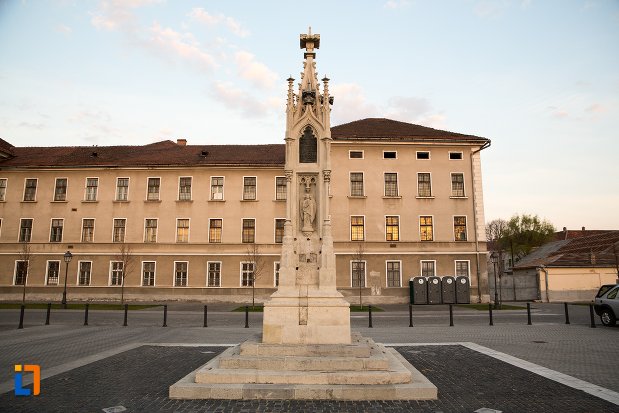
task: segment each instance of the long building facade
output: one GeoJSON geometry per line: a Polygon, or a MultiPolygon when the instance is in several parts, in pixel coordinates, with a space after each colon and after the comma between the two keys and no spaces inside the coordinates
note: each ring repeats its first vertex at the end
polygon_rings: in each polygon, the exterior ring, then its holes
{"type": "MultiPolygon", "coordinates": [[[[260,302],[274,292],[279,282],[280,257],[287,209],[286,157],[300,152],[287,150],[285,145],[189,145],[184,138],[141,146],[81,147],[18,147],[0,139],[0,300],[17,300],[26,291],[27,300],[61,300],[65,283],[68,300],[120,300],[121,292],[125,299],[149,301],[183,300],[248,302],[254,294],[260,302]],[[73,258],[67,263],[63,257],[68,251],[73,258]]],[[[491,144],[487,138],[450,132],[382,118],[369,118],[331,127],[328,139],[331,166],[328,194],[338,290],[354,304],[362,296],[363,303],[403,303],[409,301],[409,281],[413,276],[469,276],[471,301],[488,301],[488,290],[480,152],[491,144]]],[[[298,137],[299,145],[311,145],[301,152],[310,154],[313,136],[307,128],[307,136],[298,137]]],[[[292,79],[289,79],[289,102],[303,103],[303,96],[292,93],[292,79]]]]}

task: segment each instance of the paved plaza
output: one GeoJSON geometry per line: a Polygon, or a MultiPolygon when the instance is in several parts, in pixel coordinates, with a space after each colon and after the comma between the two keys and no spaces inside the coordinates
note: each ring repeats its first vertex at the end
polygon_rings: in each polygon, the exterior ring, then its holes
{"type": "Polygon", "coordinates": [[[449,327],[449,314],[446,306],[414,307],[413,327],[409,327],[409,314],[406,306],[384,306],[385,312],[374,312],[372,318],[373,328],[368,328],[368,314],[353,313],[350,320],[353,330],[394,347],[438,387],[439,400],[423,402],[398,401],[345,402],[339,401],[273,401],[171,400],[167,398],[169,386],[225,349],[261,332],[261,313],[249,313],[249,328],[245,328],[245,313],[231,313],[232,305],[208,305],[208,328],[203,327],[203,307],[199,304],[168,304],[167,327],[163,327],[163,307],[129,312],[127,327],[123,327],[123,311],[89,311],[88,326],[84,326],[84,312],[77,310],[52,310],[50,325],[45,325],[45,310],[27,310],[23,329],[18,330],[19,310],[0,310],[0,412],[101,412],[106,411],[151,412],[263,411],[368,412],[392,411],[433,412],[474,412],[484,408],[507,412],[619,412],[619,328],[591,327],[587,306],[570,306],[570,325],[565,324],[563,305],[533,304],[532,325],[527,325],[526,310],[494,312],[494,326],[490,326],[487,312],[454,307],[454,327],[449,327]],[[13,377],[15,364],[39,364],[41,368],[41,395],[34,397],[15,397],[13,377]]]}

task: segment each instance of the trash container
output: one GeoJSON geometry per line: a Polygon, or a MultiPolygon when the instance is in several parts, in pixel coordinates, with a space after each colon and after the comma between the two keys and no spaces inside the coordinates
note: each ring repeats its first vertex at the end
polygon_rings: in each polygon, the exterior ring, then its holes
{"type": "Polygon", "coordinates": [[[452,304],[456,303],[456,279],[452,276],[443,276],[441,281],[442,289],[442,302],[445,304],[452,304]]]}
{"type": "Polygon", "coordinates": [[[466,304],[470,303],[470,284],[468,276],[460,276],[456,278],[456,297],[457,303],[462,304],[466,304]]]}
{"type": "Polygon", "coordinates": [[[441,304],[441,278],[434,276],[428,278],[428,283],[427,281],[428,287],[427,286],[428,293],[428,304],[441,304]]]}
{"type": "Polygon", "coordinates": [[[425,277],[415,277],[409,281],[410,290],[411,298],[411,303],[416,305],[419,304],[428,304],[427,297],[427,283],[425,277]]]}

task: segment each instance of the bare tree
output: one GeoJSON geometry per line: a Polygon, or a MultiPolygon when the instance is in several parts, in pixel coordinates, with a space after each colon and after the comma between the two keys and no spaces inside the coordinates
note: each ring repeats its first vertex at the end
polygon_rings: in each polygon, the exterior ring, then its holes
{"type": "Polygon", "coordinates": [[[353,277],[356,276],[359,289],[359,304],[361,309],[363,309],[362,298],[362,289],[365,285],[363,276],[364,277],[366,270],[364,261],[365,255],[365,251],[364,242],[359,242],[352,256],[353,260],[353,277]]]}
{"type": "Polygon", "coordinates": [[[255,290],[256,280],[260,278],[263,275],[265,266],[265,261],[264,257],[261,252],[260,246],[254,242],[248,245],[246,253],[246,261],[252,264],[251,280],[252,292],[252,311],[255,306],[255,290]]]}
{"type": "Polygon", "coordinates": [[[117,261],[122,263],[121,276],[121,305],[124,304],[124,281],[128,273],[132,270],[134,262],[134,257],[131,246],[125,242],[121,242],[118,247],[118,253],[115,257],[117,261]]]}
{"type": "MultiPolygon", "coordinates": [[[[23,286],[22,299],[22,304],[25,304],[26,289],[27,279],[29,271],[30,262],[32,257],[31,246],[29,242],[23,241],[21,244],[19,255],[19,261],[17,265],[16,272],[17,272],[16,277],[18,277],[23,286]]],[[[16,279],[16,285],[18,280],[16,279]]]]}

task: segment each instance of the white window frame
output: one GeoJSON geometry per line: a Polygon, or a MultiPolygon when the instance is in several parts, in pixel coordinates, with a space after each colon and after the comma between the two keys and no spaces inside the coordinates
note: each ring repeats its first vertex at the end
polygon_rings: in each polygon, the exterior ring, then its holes
{"type": "Polygon", "coordinates": [[[23,193],[22,202],[37,202],[38,188],[39,187],[38,182],[38,178],[24,178],[24,188],[23,193]],[[29,200],[26,200],[26,195],[27,183],[30,179],[36,181],[36,185],[34,191],[34,195],[33,199],[29,200]]]}
{"type": "Polygon", "coordinates": [[[255,285],[255,263],[254,263],[250,261],[242,261],[241,260],[239,269],[240,271],[239,276],[240,276],[239,280],[240,282],[239,284],[241,288],[252,288],[252,285],[243,285],[243,272],[244,272],[243,268],[243,264],[252,264],[252,281],[255,285]]]}
{"type": "Polygon", "coordinates": [[[425,172],[421,171],[416,173],[417,179],[416,181],[417,185],[417,198],[434,198],[434,195],[432,181],[433,183],[432,177],[432,173],[430,172],[425,172]],[[430,191],[430,195],[420,195],[419,177],[421,174],[425,174],[429,175],[430,180],[429,181],[430,191]]]}
{"type": "Polygon", "coordinates": [[[416,151],[416,154],[415,159],[421,161],[427,161],[431,160],[431,151],[429,150],[423,150],[421,151],[416,151]],[[427,159],[419,158],[419,153],[428,153],[428,157],[427,159]]]}
{"type": "Polygon", "coordinates": [[[398,159],[398,155],[397,150],[384,150],[382,151],[383,155],[382,159],[398,159]],[[386,158],[385,155],[387,153],[395,153],[395,157],[393,158],[386,158]]]}
{"type": "Polygon", "coordinates": [[[19,224],[17,238],[17,242],[27,242],[25,243],[31,242],[33,237],[34,223],[34,218],[31,218],[27,217],[25,218],[20,218],[20,222],[19,224]],[[30,229],[28,240],[21,241],[22,221],[24,220],[31,220],[32,222],[30,229]]]}
{"type": "Polygon", "coordinates": [[[465,260],[457,259],[459,260],[454,260],[454,277],[458,277],[457,272],[457,263],[460,262],[467,262],[467,266],[468,272],[467,276],[469,280],[469,284],[471,281],[471,261],[469,260],[465,260]]]}
{"type": "Polygon", "coordinates": [[[191,243],[190,242],[190,234],[191,222],[191,218],[187,217],[185,218],[176,218],[176,230],[175,239],[176,243],[185,244],[191,243]],[[187,240],[185,241],[179,241],[178,237],[179,223],[180,220],[186,220],[188,221],[187,232],[187,240]]]}
{"type": "MultiPolygon", "coordinates": [[[[257,239],[257,219],[252,217],[243,217],[245,218],[241,218],[241,244],[249,244],[256,243],[257,239]],[[253,220],[254,222],[254,235],[253,242],[245,242],[243,238],[243,230],[244,232],[243,221],[245,220],[253,220]]],[[[223,227],[223,222],[222,225],[223,227]]]]}
{"type": "Polygon", "coordinates": [[[30,260],[26,260],[19,259],[15,260],[13,275],[13,281],[12,285],[15,286],[19,285],[20,286],[25,285],[27,286],[30,270],[30,260]],[[17,267],[19,262],[26,262],[27,264],[26,273],[25,277],[24,284],[16,284],[17,274],[17,267]]]}
{"type": "Polygon", "coordinates": [[[8,178],[0,178],[0,182],[4,181],[4,187],[2,187],[0,186],[3,190],[4,191],[0,190],[0,202],[6,202],[6,195],[8,187],[8,178]]]}
{"type": "Polygon", "coordinates": [[[179,176],[178,181],[178,191],[177,200],[181,202],[185,202],[192,201],[193,199],[193,176],[179,176]],[[190,188],[189,195],[189,199],[181,199],[181,179],[183,179],[184,178],[189,178],[190,180],[190,185],[189,190],[190,188]]]}
{"type": "Polygon", "coordinates": [[[209,218],[208,237],[208,242],[210,243],[219,244],[223,243],[223,224],[224,220],[223,218],[213,217],[214,218],[209,218]],[[211,222],[214,220],[219,220],[221,221],[220,234],[220,240],[219,242],[215,242],[211,240],[211,222]]]}
{"type": "Polygon", "coordinates": [[[127,225],[128,219],[123,217],[113,217],[112,220],[112,243],[114,243],[118,244],[126,242],[127,232],[127,225]],[[124,220],[125,226],[124,224],[124,228],[123,239],[120,241],[116,241],[115,238],[115,220],[124,220]]]}
{"type": "Polygon", "coordinates": [[[189,287],[189,261],[184,260],[180,260],[178,261],[174,261],[173,268],[173,284],[172,282],[173,287],[178,288],[176,287],[185,288],[189,287]],[[180,263],[185,263],[186,265],[186,284],[184,285],[177,285],[176,280],[177,282],[176,274],[177,276],[177,264],[182,264],[180,263]]]}
{"type": "Polygon", "coordinates": [[[85,178],[84,197],[84,202],[97,202],[98,200],[98,191],[100,183],[100,181],[99,177],[87,177],[85,178]],[[93,188],[95,188],[94,195],[94,199],[88,199],[89,195],[88,196],[89,193],[88,188],[89,190],[88,181],[90,179],[96,179],[96,181],[97,185],[93,188]]]}
{"type": "Polygon", "coordinates": [[[383,197],[388,198],[399,198],[401,197],[399,189],[399,185],[400,181],[398,172],[388,171],[383,171],[383,197]],[[387,195],[386,192],[386,174],[395,174],[396,176],[396,195],[387,195]]]}
{"type": "Polygon", "coordinates": [[[61,266],[60,261],[61,260],[46,260],[45,275],[45,285],[48,286],[56,286],[60,285],[61,266]],[[50,263],[53,262],[57,262],[58,264],[58,282],[55,284],[50,284],[49,281],[49,275],[50,263]]]}
{"type": "Polygon", "coordinates": [[[146,261],[141,261],[140,283],[140,286],[147,287],[156,287],[157,277],[157,261],[148,260],[146,261]],[[153,275],[153,283],[152,285],[148,285],[144,284],[144,264],[147,263],[152,263],[154,264],[153,275]]]}
{"type": "Polygon", "coordinates": [[[273,240],[275,244],[283,244],[283,239],[285,235],[285,223],[286,219],[284,218],[274,218],[274,236],[273,240]],[[279,220],[283,220],[284,224],[284,225],[282,229],[282,240],[281,242],[277,242],[277,221],[279,220]]]}
{"type": "Polygon", "coordinates": [[[448,160],[453,161],[460,161],[464,160],[464,156],[462,151],[449,151],[448,154],[448,160]],[[460,154],[461,156],[461,158],[459,159],[452,159],[451,156],[452,152],[454,154],[460,154]]]}
{"type": "Polygon", "coordinates": [[[242,183],[243,181],[242,190],[242,195],[241,200],[244,201],[257,201],[258,199],[258,181],[257,176],[243,176],[242,183]],[[254,178],[255,180],[255,189],[254,198],[252,199],[246,199],[245,196],[245,179],[248,178],[254,178]]]}
{"type": "Polygon", "coordinates": [[[467,197],[466,184],[465,176],[464,172],[450,172],[450,180],[449,184],[450,194],[450,198],[465,198],[467,197]],[[462,177],[463,191],[463,195],[462,196],[456,195],[454,195],[453,188],[453,175],[461,175],[462,177]]]}
{"type": "Polygon", "coordinates": [[[222,270],[223,266],[222,261],[207,261],[206,272],[206,287],[209,288],[221,288],[222,282],[222,270]],[[217,285],[209,285],[210,268],[210,264],[219,264],[219,278],[218,276],[219,284],[217,285]]]}
{"type": "Polygon", "coordinates": [[[76,283],[75,285],[80,287],[91,286],[92,284],[92,276],[93,268],[92,261],[90,260],[78,260],[77,271],[76,283]],[[88,276],[88,284],[80,284],[80,277],[81,267],[82,263],[90,263],[90,268],[88,276]]]}
{"type": "Polygon", "coordinates": [[[436,240],[436,222],[434,216],[435,215],[418,215],[417,221],[418,227],[418,234],[420,242],[435,242],[436,240]],[[431,217],[432,221],[432,240],[422,240],[421,221],[421,217],[431,217]]]}
{"type": "Polygon", "coordinates": [[[388,242],[397,242],[401,241],[402,237],[401,236],[401,222],[400,215],[385,215],[384,218],[384,227],[385,241],[388,242]],[[398,233],[398,239],[396,240],[388,240],[387,237],[387,218],[389,217],[397,217],[398,221],[397,229],[398,233]]]}
{"type": "Polygon", "coordinates": [[[350,287],[353,288],[359,288],[359,286],[354,286],[353,283],[353,263],[361,262],[364,263],[363,270],[364,268],[364,275],[363,273],[364,279],[363,284],[360,288],[366,288],[367,286],[367,260],[359,260],[352,259],[349,261],[349,265],[350,287]]]}
{"type": "Polygon", "coordinates": [[[52,217],[51,219],[50,217],[50,225],[49,242],[52,243],[61,243],[63,242],[64,232],[64,218],[56,218],[52,217]],[[54,220],[58,220],[62,221],[61,232],[60,240],[56,241],[52,241],[52,232],[54,227],[53,226],[53,222],[54,220]]]}
{"type": "Polygon", "coordinates": [[[55,177],[54,184],[54,190],[52,196],[52,202],[67,202],[68,196],[68,187],[69,183],[68,181],[68,177],[55,177]],[[65,192],[64,196],[64,200],[57,200],[56,197],[56,190],[58,187],[58,182],[59,178],[60,180],[62,179],[66,180],[65,192]]]}
{"type": "Polygon", "coordinates": [[[150,202],[157,202],[161,200],[161,198],[162,178],[157,176],[150,176],[146,178],[146,196],[145,201],[150,202]],[[156,199],[149,199],[149,183],[150,179],[157,179],[159,180],[159,184],[158,188],[157,197],[156,199]]]}
{"type": "Polygon", "coordinates": [[[396,260],[390,259],[385,261],[385,286],[388,288],[401,288],[402,286],[402,271],[403,273],[402,264],[402,260],[396,260]],[[388,267],[388,263],[390,263],[391,262],[395,262],[399,263],[399,287],[397,287],[389,286],[388,267]]]}
{"type": "Polygon", "coordinates": [[[221,175],[212,175],[214,176],[210,176],[210,182],[209,191],[210,191],[209,195],[209,199],[212,201],[224,201],[225,199],[225,176],[221,175]],[[218,199],[214,197],[213,188],[213,178],[220,178],[222,179],[221,192],[221,199],[218,199]]]}
{"type": "Polygon", "coordinates": [[[468,216],[466,215],[453,215],[452,218],[452,237],[454,242],[467,242],[469,241],[468,230],[469,229],[468,222],[468,216]],[[465,235],[466,239],[464,240],[457,240],[455,237],[455,218],[458,217],[464,217],[465,219],[465,235]]]}
{"type": "Polygon", "coordinates": [[[118,202],[128,202],[129,200],[130,183],[131,179],[130,177],[117,177],[116,180],[115,201],[118,202]],[[125,179],[127,180],[126,193],[126,199],[119,199],[119,190],[120,186],[118,185],[120,179],[125,179]]]}
{"type": "Polygon", "coordinates": [[[366,229],[365,220],[366,216],[364,215],[350,215],[349,220],[349,229],[348,227],[349,233],[349,240],[352,242],[362,242],[366,241],[366,229]],[[363,239],[361,240],[353,240],[352,221],[353,216],[354,217],[362,217],[363,219],[363,239]]]}
{"type": "Polygon", "coordinates": [[[124,267],[124,262],[119,260],[110,260],[108,286],[117,287],[118,287],[122,286],[123,282],[122,277],[123,279],[124,267]],[[114,284],[112,283],[114,270],[114,264],[116,263],[120,263],[123,265],[123,269],[119,270],[121,271],[120,278],[120,284],[114,284]]]}
{"type": "Polygon", "coordinates": [[[349,159],[365,159],[364,156],[364,150],[349,150],[349,159]],[[359,158],[355,158],[351,157],[351,153],[353,152],[357,152],[361,153],[361,157],[359,158]]]}
{"type": "Polygon", "coordinates": [[[436,276],[437,272],[437,269],[436,260],[420,260],[420,269],[419,276],[427,277],[423,275],[423,263],[426,262],[433,262],[433,274],[429,276],[436,276]]]}
{"type": "Polygon", "coordinates": [[[350,197],[365,197],[365,175],[363,171],[349,171],[349,193],[350,197]],[[353,195],[352,190],[352,174],[361,174],[362,180],[361,179],[362,187],[362,194],[360,195],[353,195]]]}
{"type": "Polygon", "coordinates": [[[80,242],[85,243],[93,243],[95,242],[96,222],[96,218],[92,218],[88,217],[86,218],[82,218],[80,238],[80,242]],[[87,220],[91,220],[93,221],[92,232],[92,239],[89,241],[85,241],[84,238],[84,221],[87,220]]]}
{"type": "Polygon", "coordinates": [[[288,183],[286,177],[287,176],[276,176],[274,180],[275,188],[275,195],[274,200],[277,201],[286,201],[287,199],[287,187],[288,183]],[[277,191],[278,188],[277,181],[278,178],[283,178],[285,183],[284,187],[285,189],[284,195],[286,197],[282,199],[278,199],[277,196],[278,192],[277,191]]]}
{"type": "Polygon", "coordinates": [[[144,223],[143,228],[144,226],[143,238],[143,242],[146,243],[153,244],[157,243],[158,233],[158,227],[159,229],[158,222],[158,218],[157,218],[147,217],[149,218],[144,218],[144,223]],[[155,228],[154,241],[147,240],[147,220],[155,220],[156,224],[155,228]]]}

